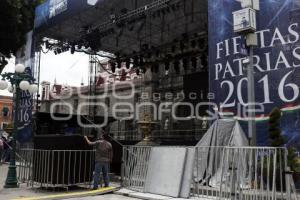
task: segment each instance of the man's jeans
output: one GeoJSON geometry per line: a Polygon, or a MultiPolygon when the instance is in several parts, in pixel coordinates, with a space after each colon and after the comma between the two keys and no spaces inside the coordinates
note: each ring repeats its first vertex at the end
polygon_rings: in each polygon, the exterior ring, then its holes
{"type": "Polygon", "coordinates": [[[105,162],[97,162],[95,163],[94,180],[94,187],[92,188],[98,188],[100,176],[101,170],[103,174],[103,176],[105,187],[108,187],[109,185],[109,163],[105,162]]]}

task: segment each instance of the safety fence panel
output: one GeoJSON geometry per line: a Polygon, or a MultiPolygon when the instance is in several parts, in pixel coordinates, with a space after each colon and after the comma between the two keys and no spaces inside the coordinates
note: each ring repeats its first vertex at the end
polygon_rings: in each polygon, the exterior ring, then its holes
{"type": "Polygon", "coordinates": [[[77,185],[81,185],[89,187],[92,180],[93,172],[94,168],[94,164],[95,150],[49,150],[27,149],[23,149],[19,151],[18,172],[18,180],[23,183],[26,183],[31,186],[38,185],[42,187],[65,187],[77,185]]]}
{"type": "Polygon", "coordinates": [[[295,187],[293,183],[292,177],[289,173],[289,168],[287,165],[287,150],[284,148],[260,147],[196,147],[194,175],[194,183],[192,187],[192,196],[219,199],[272,200],[278,199],[297,200],[295,187]]]}
{"type": "MultiPolygon", "coordinates": [[[[192,173],[193,180],[191,186],[190,195],[195,198],[215,199],[264,200],[274,200],[278,199],[287,200],[297,200],[296,191],[292,176],[287,163],[287,148],[257,147],[195,147],[194,169],[192,173]]],[[[137,146],[124,146],[123,151],[122,176],[122,186],[129,189],[140,192],[145,192],[145,183],[147,175],[150,155],[153,147],[137,146]]]]}
{"type": "Polygon", "coordinates": [[[144,190],[145,182],[147,174],[149,159],[150,157],[151,147],[135,146],[125,146],[123,147],[122,168],[122,186],[129,189],[136,191],[143,192],[144,190]]]}

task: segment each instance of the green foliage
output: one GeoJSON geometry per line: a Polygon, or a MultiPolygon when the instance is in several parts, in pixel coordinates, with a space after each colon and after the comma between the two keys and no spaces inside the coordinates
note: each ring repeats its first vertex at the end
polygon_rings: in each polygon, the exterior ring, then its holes
{"type": "Polygon", "coordinates": [[[35,7],[39,4],[43,2],[43,0],[1,0],[0,3],[0,52],[6,57],[10,58],[12,53],[14,55],[17,51],[20,48],[24,45],[26,41],[25,37],[26,33],[32,30],[34,21],[34,15],[35,7]]]}
{"type": "Polygon", "coordinates": [[[278,147],[283,146],[283,145],[285,141],[281,133],[280,124],[281,114],[282,114],[280,109],[276,108],[275,108],[271,111],[270,115],[269,124],[269,137],[271,141],[271,146],[276,147],[278,147]]]}
{"type": "Polygon", "coordinates": [[[292,171],[294,171],[300,173],[300,159],[297,157],[296,152],[297,151],[296,148],[294,148],[290,147],[289,149],[288,147],[288,165],[291,166],[292,171]]]}
{"type": "MultiPolygon", "coordinates": [[[[281,133],[280,125],[280,121],[282,113],[280,109],[276,108],[275,108],[271,111],[270,115],[269,124],[269,137],[271,141],[271,146],[276,147],[280,147],[284,145],[285,141],[281,133]]],[[[293,171],[300,172],[300,161],[298,157],[297,159],[296,153],[295,155],[296,149],[294,148],[288,148],[288,155],[287,159],[288,163],[288,167],[289,165],[293,171]]]]}

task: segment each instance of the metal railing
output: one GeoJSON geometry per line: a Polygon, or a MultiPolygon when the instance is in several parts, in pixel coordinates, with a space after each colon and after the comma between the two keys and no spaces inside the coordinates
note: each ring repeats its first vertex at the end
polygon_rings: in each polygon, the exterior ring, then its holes
{"type": "Polygon", "coordinates": [[[18,163],[18,178],[19,182],[23,183],[27,183],[27,186],[32,186],[37,185],[41,187],[66,187],[75,185],[79,186],[90,187],[92,179],[94,167],[95,150],[50,150],[28,149],[21,149],[19,152],[20,157],[18,163]]]}
{"type": "Polygon", "coordinates": [[[287,165],[287,150],[284,148],[260,147],[196,147],[195,164],[194,174],[193,195],[199,197],[203,196],[216,197],[220,199],[252,199],[256,200],[265,199],[278,199],[297,200],[296,192],[292,177],[289,173],[289,168],[287,165]]]}
{"type": "Polygon", "coordinates": [[[135,146],[124,146],[123,148],[122,165],[121,178],[122,176],[122,186],[129,189],[140,192],[143,192],[144,190],[145,183],[150,155],[151,151],[151,147],[135,146]]]}
{"type": "MultiPolygon", "coordinates": [[[[284,148],[260,147],[195,147],[195,153],[193,177],[190,195],[194,197],[219,199],[271,200],[280,199],[285,200],[297,200],[296,191],[290,170],[287,164],[287,150],[284,148]]],[[[143,193],[147,174],[148,165],[152,147],[134,146],[125,146],[123,149],[122,182],[123,187],[143,193]]]]}

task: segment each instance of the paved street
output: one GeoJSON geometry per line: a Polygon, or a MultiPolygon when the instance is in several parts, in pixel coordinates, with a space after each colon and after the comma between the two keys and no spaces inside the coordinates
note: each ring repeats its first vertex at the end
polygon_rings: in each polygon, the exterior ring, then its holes
{"type": "MultiPolygon", "coordinates": [[[[45,198],[46,196],[62,194],[63,193],[69,193],[64,191],[62,192],[53,192],[37,189],[38,188],[33,189],[25,186],[27,185],[25,184],[21,184],[19,188],[11,189],[4,189],[3,186],[5,182],[7,171],[7,165],[5,164],[0,166],[0,199],[8,199],[6,200],[13,199],[20,199],[24,198],[25,199],[29,199],[33,197],[41,197],[45,198]]],[[[127,197],[123,196],[114,194],[104,194],[106,195],[102,195],[92,196],[71,198],[71,199],[94,200],[121,200],[134,199],[127,197]]]]}

